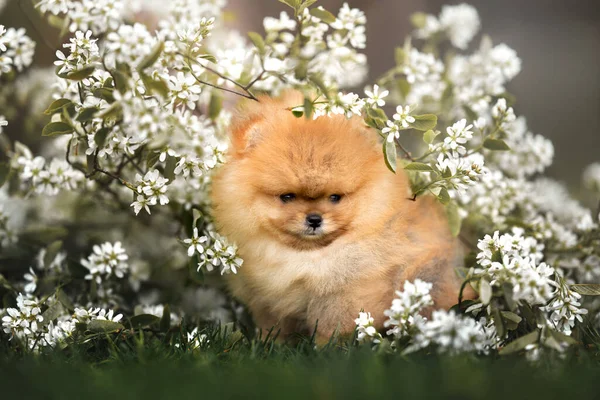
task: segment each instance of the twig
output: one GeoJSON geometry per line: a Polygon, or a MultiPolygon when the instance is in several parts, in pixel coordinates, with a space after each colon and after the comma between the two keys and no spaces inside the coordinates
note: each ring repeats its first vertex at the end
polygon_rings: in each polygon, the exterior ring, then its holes
{"type": "Polygon", "coordinates": [[[254,96],[251,96],[223,87],[204,81],[200,79],[191,71],[192,76],[196,79],[196,81],[202,84],[227,92],[240,96],[250,99],[258,101],[254,96]]]}
{"type": "Polygon", "coordinates": [[[232,79],[209,67],[198,62],[199,65],[210,72],[231,83],[245,91],[248,94],[244,97],[247,97],[256,101],[258,101],[258,99],[247,89],[243,85],[236,81],[232,79]]]}
{"type": "Polygon", "coordinates": [[[136,164],[134,159],[129,156],[128,154],[124,153],[124,155],[134,167],[141,175],[144,175],[145,173],[141,167],[137,164],[136,164]]]}
{"type": "Polygon", "coordinates": [[[411,162],[414,162],[415,160],[412,156],[412,154],[400,143],[399,139],[396,139],[396,143],[401,150],[405,155],[411,162]]]}
{"type": "Polygon", "coordinates": [[[245,86],[238,82],[233,79],[226,76],[212,68],[206,65],[201,63],[197,60],[193,60],[190,56],[181,53],[177,53],[187,59],[187,63],[191,73],[198,82],[215,88],[221,90],[228,92],[250,99],[257,101],[259,101],[250,90],[245,86]],[[209,83],[205,81],[200,80],[194,73],[190,65],[190,61],[195,61],[193,62],[210,72],[231,83],[243,90],[245,94],[209,83]]]}

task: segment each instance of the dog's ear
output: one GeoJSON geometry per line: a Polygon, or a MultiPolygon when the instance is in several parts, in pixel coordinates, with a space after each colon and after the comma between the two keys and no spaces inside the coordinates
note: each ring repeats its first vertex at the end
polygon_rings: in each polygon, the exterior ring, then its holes
{"type": "Polygon", "coordinates": [[[265,107],[268,105],[258,101],[252,101],[248,100],[240,103],[234,116],[230,128],[230,137],[232,154],[236,157],[241,157],[261,140],[261,124],[265,119],[265,107]]]}
{"type": "Polygon", "coordinates": [[[268,131],[273,131],[272,126],[275,124],[288,119],[295,119],[290,110],[293,106],[301,105],[303,101],[303,96],[300,92],[294,91],[288,91],[276,98],[272,98],[266,95],[258,96],[258,101],[254,100],[245,100],[239,103],[230,127],[231,153],[234,157],[240,158],[258,144],[264,137],[268,131]]]}
{"type": "Polygon", "coordinates": [[[236,118],[232,123],[230,130],[232,153],[237,157],[241,157],[258,143],[261,137],[260,123],[264,120],[261,116],[257,115],[250,118],[236,118]]]}

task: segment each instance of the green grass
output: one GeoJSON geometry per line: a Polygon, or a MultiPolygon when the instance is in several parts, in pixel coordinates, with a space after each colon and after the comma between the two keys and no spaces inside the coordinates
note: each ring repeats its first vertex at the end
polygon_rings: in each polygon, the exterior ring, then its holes
{"type": "Polygon", "coordinates": [[[466,356],[454,357],[419,354],[409,357],[372,351],[367,347],[332,345],[316,349],[309,339],[302,340],[295,346],[278,345],[269,340],[248,340],[238,337],[221,338],[215,332],[210,346],[193,352],[167,345],[162,340],[133,338],[116,340],[116,336],[41,355],[19,355],[9,348],[0,350],[0,392],[3,399],[98,399],[121,398],[144,399],[162,398],[171,399],[196,398],[202,399],[225,398],[293,399],[366,398],[375,399],[424,397],[507,399],[515,397],[550,398],[573,396],[584,398],[595,396],[600,388],[600,363],[591,352],[570,353],[564,360],[551,356],[533,366],[520,355],[507,358],[466,356]]]}

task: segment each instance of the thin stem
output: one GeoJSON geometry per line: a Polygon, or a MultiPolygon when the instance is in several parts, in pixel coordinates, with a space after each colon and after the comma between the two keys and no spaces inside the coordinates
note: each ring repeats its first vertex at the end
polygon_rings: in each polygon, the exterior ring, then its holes
{"type": "Polygon", "coordinates": [[[144,175],[145,173],[141,167],[136,163],[134,162],[136,161],[127,154],[125,152],[124,155],[134,167],[141,175],[144,175]]]}
{"type": "Polygon", "coordinates": [[[253,96],[248,95],[230,89],[213,84],[202,80],[193,72],[191,68],[190,67],[190,72],[197,82],[214,88],[240,96],[245,98],[254,100],[259,101],[253,96]]]}
{"type": "Polygon", "coordinates": [[[193,60],[189,55],[185,55],[181,53],[177,53],[185,57],[186,57],[188,66],[191,72],[195,79],[199,82],[218,89],[222,90],[245,97],[253,100],[258,101],[258,100],[248,88],[235,80],[226,76],[212,68],[206,65],[201,63],[197,60],[193,60]],[[190,61],[194,61],[198,65],[210,72],[231,83],[243,90],[247,94],[244,94],[203,81],[198,78],[194,73],[190,65],[190,61]]]}
{"type": "Polygon", "coordinates": [[[414,162],[415,160],[412,156],[412,154],[401,144],[399,139],[396,139],[396,144],[410,161],[414,162]]]}

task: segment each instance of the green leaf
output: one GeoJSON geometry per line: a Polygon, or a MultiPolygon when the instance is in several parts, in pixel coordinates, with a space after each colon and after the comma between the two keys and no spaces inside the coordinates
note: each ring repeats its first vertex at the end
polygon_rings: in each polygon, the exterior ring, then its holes
{"type": "Polygon", "coordinates": [[[44,266],[47,268],[57,256],[63,245],[63,244],[62,240],[56,240],[46,247],[46,249],[43,260],[44,266]]]}
{"type": "Polygon", "coordinates": [[[43,320],[42,325],[46,325],[60,316],[63,312],[62,306],[60,302],[55,300],[49,306],[42,314],[43,320]]]}
{"type": "Polygon", "coordinates": [[[321,7],[317,7],[319,8],[314,8],[309,10],[310,14],[328,24],[330,24],[336,21],[336,16],[331,13],[323,8],[321,7]]]}
{"type": "Polygon", "coordinates": [[[248,32],[248,35],[250,39],[261,55],[265,53],[266,48],[265,43],[263,37],[259,34],[255,32],[248,32]]]}
{"type": "Polygon", "coordinates": [[[115,70],[111,71],[111,73],[114,78],[115,84],[116,89],[121,93],[127,92],[128,88],[128,84],[129,76],[128,71],[122,70],[115,70]]]}
{"type": "Polygon", "coordinates": [[[304,114],[306,118],[306,119],[310,119],[312,117],[314,109],[314,107],[311,99],[307,97],[305,97],[303,103],[304,114]]]}
{"type": "Polygon", "coordinates": [[[381,122],[383,121],[379,121],[371,117],[366,117],[365,119],[365,123],[370,127],[375,129],[379,129],[380,123],[377,122],[381,122]]]}
{"type": "Polygon", "coordinates": [[[493,292],[490,283],[485,279],[481,279],[480,281],[479,288],[479,292],[480,298],[482,302],[484,305],[488,305],[491,301],[493,292]]]}
{"type": "Polygon", "coordinates": [[[169,180],[169,182],[173,182],[175,175],[174,171],[176,167],[177,161],[178,161],[176,157],[168,156],[166,162],[164,171],[163,176],[169,180]]]}
{"type": "Polygon", "coordinates": [[[502,317],[515,323],[518,324],[522,321],[522,318],[518,315],[512,312],[508,311],[502,311],[500,312],[502,316],[502,317]]]}
{"type": "Polygon", "coordinates": [[[383,110],[379,108],[367,108],[367,114],[371,116],[376,119],[384,120],[384,121],[388,120],[387,116],[383,110]]]}
{"type": "Polygon", "coordinates": [[[166,332],[170,329],[171,323],[170,308],[169,304],[166,304],[163,309],[163,314],[160,320],[160,323],[159,328],[161,332],[166,332]]]}
{"type": "Polygon", "coordinates": [[[396,146],[394,141],[390,142],[384,139],[383,146],[384,160],[389,170],[396,173],[397,167],[397,153],[396,146]]]}
{"type": "Polygon", "coordinates": [[[209,106],[209,116],[213,121],[216,120],[220,113],[222,109],[223,105],[223,96],[217,92],[213,91],[211,94],[209,106]]]}
{"type": "Polygon", "coordinates": [[[217,60],[214,55],[210,54],[203,54],[196,57],[206,60],[212,63],[217,63],[217,60]]]}
{"type": "Polygon", "coordinates": [[[56,292],[56,297],[60,302],[67,310],[71,312],[74,310],[74,306],[70,299],[69,298],[63,290],[59,288],[56,292]]]}
{"type": "Polygon", "coordinates": [[[306,79],[308,70],[308,62],[304,60],[301,60],[296,66],[294,72],[294,77],[299,80],[303,80],[306,79]]]}
{"type": "Polygon", "coordinates": [[[70,125],[63,122],[51,122],[44,127],[42,132],[42,136],[55,136],[69,134],[74,132],[74,129],[70,125]]]}
{"type": "Polygon", "coordinates": [[[570,284],[570,289],[578,293],[583,295],[594,296],[599,296],[600,294],[600,284],[572,284],[571,286],[570,284]]]}
{"type": "Polygon", "coordinates": [[[301,4],[300,11],[303,11],[304,8],[307,8],[311,6],[319,0],[304,0],[300,2],[303,4],[301,4]]]}
{"type": "Polygon", "coordinates": [[[410,17],[411,22],[415,28],[420,29],[424,27],[426,23],[427,18],[427,14],[422,12],[415,12],[417,13],[413,13],[410,17]]]}
{"type": "Polygon", "coordinates": [[[506,151],[510,150],[510,147],[506,144],[505,140],[488,138],[484,141],[483,146],[486,148],[490,150],[497,151],[506,151]]]}
{"type": "Polygon", "coordinates": [[[545,332],[547,332],[556,339],[559,343],[576,344],[579,342],[575,339],[553,329],[549,329],[545,332]]]}
{"type": "Polygon", "coordinates": [[[437,135],[438,134],[434,131],[430,129],[431,130],[428,130],[424,133],[423,138],[424,142],[428,144],[432,144],[437,135]]]}
{"type": "Polygon", "coordinates": [[[498,308],[493,307],[491,311],[495,328],[496,328],[497,334],[498,337],[503,339],[507,333],[503,318],[502,317],[498,308]]]}
{"type": "Polygon", "coordinates": [[[49,25],[55,28],[59,29],[63,29],[66,24],[68,25],[67,23],[67,19],[65,18],[61,18],[55,15],[50,14],[47,18],[49,25]]]}
{"type": "Polygon", "coordinates": [[[460,233],[461,227],[462,222],[458,212],[458,207],[453,201],[446,206],[446,214],[448,219],[449,227],[453,236],[456,237],[460,233]]]}
{"type": "Polygon", "coordinates": [[[49,115],[55,114],[56,113],[61,112],[64,107],[70,106],[73,104],[72,101],[64,98],[62,98],[54,101],[44,112],[44,114],[49,115]]]}
{"type": "Polygon", "coordinates": [[[108,102],[109,103],[113,103],[115,100],[113,94],[114,89],[106,88],[102,87],[104,88],[98,88],[93,91],[93,95],[98,98],[102,99],[108,102]]]}
{"type": "Polygon", "coordinates": [[[463,109],[466,115],[468,120],[472,121],[476,121],[478,119],[478,115],[469,107],[467,106],[463,106],[463,109]]]}
{"type": "Polygon", "coordinates": [[[87,171],[90,175],[94,174],[95,170],[95,156],[92,152],[92,154],[87,154],[86,157],[86,161],[87,171]]]}
{"type": "Polygon", "coordinates": [[[88,65],[78,70],[73,71],[63,76],[67,79],[76,81],[80,81],[86,78],[87,78],[93,74],[96,68],[96,67],[92,65],[88,65]]]}
{"type": "Polygon", "coordinates": [[[299,118],[303,116],[304,115],[304,111],[299,109],[294,109],[293,108],[292,113],[296,118],[299,118]]]}
{"type": "Polygon", "coordinates": [[[94,135],[94,140],[98,148],[103,148],[106,141],[106,139],[110,132],[110,128],[102,128],[94,135]]]}
{"type": "Polygon", "coordinates": [[[153,152],[149,152],[146,159],[146,168],[149,169],[153,167],[158,161],[160,157],[160,152],[159,152],[151,151],[153,152]]]}
{"type": "Polygon", "coordinates": [[[138,329],[152,325],[160,322],[162,319],[154,315],[148,314],[138,314],[130,319],[131,328],[138,329]]]}
{"type": "Polygon", "coordinates": [[[160,78],[154,80],[148,75],[140,71],[140,76],[144,85],[149,93],[156,93],[162,97],[166,97],[169,92],[169,88],[167,84],[160,78]]]}
{"type": "MultiPolygon", "coordinates": [[[[198,268],[198,264],[199,262],[198,255],[194,257],[190,258],[189,267],[189,275],[192,280],[197,283],[200,284],[204,283],[204,273],[202,269],[203,268],[198,268]]],[[[192,226],[194,225],[189,225],[192,226]]]]}
{"type": "Polygon", "coordinates": [[[322,93],[325,97],[329,99],[330,97],[330,90],[325,84],[321,76],[317,75],[311,75],[307,77],[309,81],[313,83],[322,93]]]}
{"type": "Polygon", "coordinates": [[[142,59],[137,68],[138,71],[142,71],[156,63],[156,62],[164,50],[164,42],[160,41],[153,47],[151,52],[142,59]]]}
{"type": "Polygon", "coordinates": [[[296,11],[298,10],[302,2],[300,1],[302,0],[279,0],[279,2],[280,2],[287,5],[292,8],[296,11]]]}
{"type": "Polygon", "coordinates": [[[405,79],[397,79],[396,82],[396,86],[398,90],[403,97],[404,99],[410,92],[411,86],[409,82],[405,79]]]}
{"type": "Polygon", "coordinates": [[[124,329],[124,327],[121,323],[105,320],[92,320],[87,326],[87,330],[96,333],[110,333],[119,331],[124,329]]]}
{"type": "Polygon", "coordinates": [[[513,287],[512,285],[508,283],[504,283],[502,286],[504,298],[506,302],[507,305],[511,311],[513,311],[517,308],[517,304],[515,300],[514,301],[513,287]]]}
{"type": "Polygon", "coordinates": [[[11,174],[11,169],[9,164],[5,162],[1,162],[3,163],[0,163],[0,188],[2,188],[4,184],[8,181],[11,174]]]}
{"type": "Polygon", "coordinates": [[[424,163],[416,162],[411,162],[404,167],[405,170],[413,171],[430,172],[434,172],[435,170],[429,165],[424,163]]]}
{"type": "Polygon", "coordinates": [[[96,107],[91,107],[87,108],[83,108],[75,119],[79,122],[86,122],[92,120],[99,109],[96,107]]]}
{"type": "Polygon", "coordinates": [[[451,200],[450,196],[446,188],[441,188],[441,189],[438,195],[437,194],[438,199],[442,204],[447,205],[451,200]]]}
{"type": "Polygon", "coordinates": [[[437,116],[433,114],[425,114],[423,115],[416,115],[412,117],[416,120],[409,125],[414,129],[422,131],[432,130],[437,124],[437,116]]]}
{"type": "Polygon", "coordinates": [[[499,350],[499,355],[506,355],[514,353],[523,350],[528,345],[537,342],[539,335],[539,331],[534,331],[513,341],[499,350]]]}

